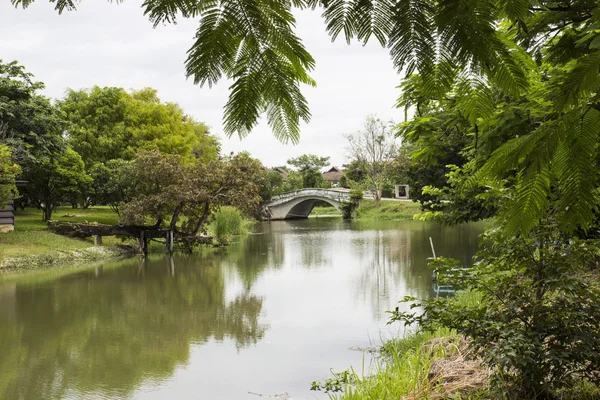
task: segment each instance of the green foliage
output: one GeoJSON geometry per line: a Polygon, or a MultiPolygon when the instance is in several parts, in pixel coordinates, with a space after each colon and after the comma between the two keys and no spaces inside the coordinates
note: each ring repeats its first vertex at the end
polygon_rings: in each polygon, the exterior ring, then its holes
{"type": "Polygon", "coordinates": [[[379,204],[385,186],[391,177],[393,169],[393,160],[398,156],[398,149],[395,141],[395,137],[391,129],[389,123],[385,123],[373,115],[368,115],[365,120],[363,129],[354,134],[346,135],[349,145],[350,154],[363,176],[361,183],[374,193],[376,201],[379,204]]]}
{"type": "Polygon", "coordinates": [[[215,236],[218,242],[223,243],[227,243],[231,236],[236,235],[244,234],[244,218],[239,210],[234,207],[228,206],[223,206],[213,215],[213,221],[211,224],[210,230],[215,236]]]}
{"type": "Polygon", "coordinates": [[[0,58],[0,143],[8,145],[12,153],[12,159],[26,172],[29,165],[38,159],[63,150],[64,142],[61,136],[64,124],[59,114],[48,99],[37,93],[45,87],[41,82],[35,82],[31,73],[26,72],[24,67],[16,61],[5,63],[0,58]]]}
{"type": "Polygon", "coordinates": [[[364,198],[364,193],[362,190],[358,189],[351,189],[350,192],[350,198],[354,201],[358,201],[364,198]]]}
{"type": "Polygon", "coordinates": [[[111,87],[101,88],[97,86],[89,90],[68,91],[66,97],[58,105],[70,124],[67,131],[70,144],[82,157],[88,169],[95,163],[104,163],[113,159],[130,160],[134,158],[137,150],[142,149],[148,150],[157,149],[166,154],[178,154],[187,159],[196,158],[206,161],[213,159],[217,156],[219,146],[216,138],[209,134],[207,126],[186,115],[180,107],[173,103],[161,103],[156,90],[148,88],[128,93],[123,89],[111,87]]]}
{"type": "Polygon", "coordinates": [[[417,106],[417,112],[413,119],[397,126],[397,134],[403,138],[403,146],[409,154],[409,158],[402,166],[406,172],[406,183],[410,185],[412,199],[421,203],[424,208],[431,210],[440,204],[441,199],[429,191],[423,191],[427,187],[441,189],[448,186],[448,180],[447,175],[450,171],[449,165],[455,165],[460,167],[467,161],[463,149],[470,143],[469,136],[473,133],[473,128],[461,111],[457,107],[454,98],[447,101],[434,101],[420,94],[423,89],[423,80],[418,76],[413,76],[401,85],[403,89],[403,97],[399,100],[399,104],[406,107],[411,106],[417,106]]]}
{"type": "Polygon", "coordinates": [[[446,167],[451,171],[446,174],[447,181],[446,186],[439,188],[432,186],[426,186],[422,188],[422,197],[431,199],[423,202],[424,212],[418,218],[426,220],[433,216],[437,221],[448,224],[456,224],[485,219],[494,217],[505,200],[507,196],[502,187],[502,182],[498,183],[490,182],[488,186],[475,185],[471,183],[474,167],[473,160],[460,167],[451,164],[446,167]]]}
{"type": "Polygon", "coordinates": [[[301,174],[297,172],[293,171],[289,173],[287,177],[284,181],[283,192],[287,192],[301,189],[304,187],[303,184],[303,179],[301,174]]]}
{"type": "Polygon", "coordinates": [[[345,386],[349,385],[353,385],[357,383],[356,375],[354,372],[347,370],[338,373],[332,372],[333,377],[327,379],[323,382],[313,381],[311,385],[311,391],[321,391],[325,393],[334,392],[342,392],[345,386]]]}
{"type": "Polygon", "coordinates": [[[127,161],[120,159],[115,159],[102,163],[95,163],[88,169],[89,173],[93,180],[92,186],[91,201],[94,205],[107,205],[120,215],[120,206],[121,202],[126,202],[131,189],[128,177],[132,174],[129,170],[131,167],[131,161],[127,161]]]}
{"type": "Polygon", "coordinates": [[[14,199],[17,195],[17,189],[15,185],[15,178],[20,174],[20,167],[12,162],[10,149],[7,146],[0,144],[0,209],[5,206],[7,201],[14,199]]]}
{"type": "Polygon", "coordinates": [[[355,211],[358,206],[358,202],[356,201],[342,201],[340,204],[340,211],[341,209],[343,219],[348,220],[352,219],[355,215],[355,211]]]}
{"type": "MultiPolygon", "coordinates": [[[[230,0],[198,4],[191,0],[166,1],[148,0],[143,4],[144,12],[154,24],[175,23],[177,18],[192,18],[200,20],[195,41],[188,53],[186,72],[197,84],[213,86],[223,77],[232,80],[230,99],[225,106],[224,124],[226,133],[244,136],[255,126],[261,114],[266,112],[267,120],[277,137],[283,140],[298,141],[300,120],[308,121],[310,114],[306,100],[300,90],[300,84],[316,85],[308,74],[316,64],[295,33],[294,9],[321,7],[327,30],[334,41],[342,31],[347,41],[354,39],[366,44],[372,37],[389,50],[394,67],[410,75],[417,70],[423,75],[432,92],[448,90],[458,70],[465,76],[484,76],[503,90],[515,96],[528,88],[531,63],[522,47],[516,45],[513,36],[497,29],[501,20],[521,22],[530,14],[519,11],[527,8],[528,3],[511,1],[479,0],[450,1],[439,3],[432,0],[382,1],[254,0],[250,1],[230,0]]],[[[74,2],[56,2],[58,11],[75,8],[74,2]]],[[[13,5],[26,7],[34,0],[13,0],[13,5]]]]}
{"type": "Polygon", "coordinates": [[[228,205],[236,207],[244,212],[249,213],[256,210],[260,201],[258,185],[255,183],[256,177],[262,170],[261,164],[244,153],[207,162],[184,163],[179,155],[166,155],[156,151],[140,152],[128,170],[126,180],[131,186],[126,201],[121,206],[124,222],[139,225],[149,222],[155,227],[163,227],[185,236],[194,236],[203,231],[210,215],[221,207],[228,205]]]}
{"type": "Polygon", "coordinates": [[[257,175],[257,182],[256,182],[260,189],[259,194],[263,202],[269,200],[273,197],[284,193],[284,178],[281,173],[275,170],[268,169],[263,171],[257,175]]]}
{"type": "Polygon", "coordinates": [[[92,178],[86,174],[83,162],[80,156],[72,148],[68,148],[62,153],[41,158],[30,164],[23,175],[23,177],[27,182],[25,189],[29,200],[37,207],[43,210],[43,220],[50,220],[55,207],[73,196],[86,191],[90,186],[92,182],[92,178]]]}
{"type": "Polygon", "coordinates": [[[305,154],[298,157],[287,160],[289,161],[286,162],[294,167],[300,172],[319,170],[327,166],[329,162],[330,157],[322,157],[312,154],[305,154]]]}
{"type": "Polygon", "coordinates": [[[288,160],[287,163],[295,168],[302,178],[302,188],[325,188],[331,185],[325,181],[321,172],[321,169],[328,165],[330,157],[322,157],[312,154],[305,154],[288,160]]]}
{"type": "MultiPolygon", "coordinates": [[[[200,20],[196,40],[189,52],[187,71],[196,83],[212,85],[223,77],[233,80],[230,99],[225,108],[225,132],[244,135],[255,126],[261,113],[265,113],[276,135],[284,140],[298,140],[300,119],[308,120],[309,113],[306,101],[299,89],[300,84],[315,84],[307,74],[314,66],[314,61],[294,32],[294,9],[322,7],[326,28],[333,40],[343,33],[347,41],[354,39],[364,43],[375,37],[380,44],[388,48],[395,67],[409,76],[418,71],[420,77],[411,80],[417,90],[408,90],[399,103],[403,107],[416,106],[418,118],[426,116],[422,109],[434,98],[438,104],[449,98],[453,101],[455,110],[469,127],[476,148],[488,129],[492,131],[504,103],[527,102],[537,111],[545,107],[544,113],[535,115],[529,129],[519,131],[519,141],[507,143],[500,153],[518,160],[518,167],[513,162],[495,163],[488,171],[516,174],[519,193],[516,200],[528,202],[527,213],[521,218],[512,211],[509,226],[523,233],[527,232],[549,205],[544,200],[556,186],[570,204],[562,220],[572,229],[581,226],[585,229],[596,205],[593,200],[594,179],[589,182],[581,180],[582,170],[595,170],[593,150],[583,144],[596,133],[592,128],[595,115],[588,110],[598,108],[600,54],[597,2],[590,0],[575,0],[564,4],[546,0],[534,4],[526,0],[466,0],[437,2],[432,0],[380,1],[254,0],[250,1],[230,0],[199,5],[192,1],[149,1],[144,2],[145,12],[155,24],[175,21],[177,16],[200,20]],[[578,148],[586,149],[575,168],[565,170],[564,176],[547,185],[549,160],[566,157],[562,147],[578,148]],[[532,177],[539,174],[547,178],[532,177]]],[[[422,147],[422,157],[436,157],[434,142],[422,147]]],[[[73,2],[57,2],[58,11],[75,8],[73,2]]],[[[14,0],[13,4],[26,7],[32,0],[14,0]]],[[[438,175],[441,180],[447,171],[438,175]]]]}
{"type": "MultiPolygon", "coordinates": [[[[430,379],[429,372],[433,363],[457,353],[458,349],[455,343],[458,339],[455,332],[445,328],[441,328],[432,333],[426,332],[411,333],[402,338],[393,339],[385,342],[381,349],[381,355],[375,359],[374,364],[369,370],[360,375],[352,370],[336,374],[329,381],[313,383],[313,387],[325,388],[329,386],[331,392],[341,388],[344,392],[331,398],[342,400],[377,399],[422,399],[442,397],[443,387],[439,382],[430,379]],[[449,346],[430,346],[432,342],[442,343],[447,342],[449,346]]],[[[466,395],[462,398],[460,393],[455,393],[453,399],[477,399],[466,395]]],[[[482,395],[481,399],[490,398],[482,395]]]]}
{"type": "Polygon", "coordinates": [[[353,188],[358,186],[364,181],[365,177],[365,172],[363,171],[359,162],[355,160],[353,160],[347,164],[343,164],[343,174],[339,182],[339,186],[346,188],[353,188]]]}
{"type": "Polygon", "coordinates": [[[396,312],[393,319],[409,323],[418,322],[423,329],[432,330],[441,325],[453,328],[472,339],[473,348],[494,371],[492,382],[496,391],[509,398],[528,398],[551,399],[559,391],[572,388],[584,380],[600,385],[597,372],[600,367],[600,289],[595,268],[599,256],[598,245],[595,241],[572,239],[560,234],[555,225],[546,222],[537,227],[528,238],[507,236],[501,231],[490,231],[478,256],[482,261],[467,274],[458,274],[453,277],[456,284],[469,287],[476,291],[480,299],[470,304],[460,303],[446,299],[437,299],[414,303],[412,307],[423,307],[424,314],[396,312]]]}

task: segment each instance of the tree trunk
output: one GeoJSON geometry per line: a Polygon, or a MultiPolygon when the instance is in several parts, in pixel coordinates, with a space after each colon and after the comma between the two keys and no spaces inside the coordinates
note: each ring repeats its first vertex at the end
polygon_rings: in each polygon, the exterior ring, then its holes
{"type": "Polygon", "coordinates": [[[46,205],[42,208],[43,212],[43,221],[47,221],[51,220],[52,213],[53,211],[53,207],[48,205],[46,205]]]}
{"type": "Polygon", "coordinates": [[[180,202],[177,206],[175,210],[171,219],[169,230],[173,232],[176,228],[176,225],[178,221],[179,216],[184,207],[185,203],[184,202],[180,202]]]}
{"type": "Polygon", "coordinates": [[[202,216],[198,222],[194,230],[193,235],[196,236],[206,221],[209,215],[209,212],[210,204],[206,201],[204,211],[202,216]]]}

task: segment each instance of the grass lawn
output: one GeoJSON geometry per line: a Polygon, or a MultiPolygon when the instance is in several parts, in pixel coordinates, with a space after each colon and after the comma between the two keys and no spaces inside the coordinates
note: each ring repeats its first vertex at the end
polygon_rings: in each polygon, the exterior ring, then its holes
{"type": "Polygon", "coordinates": [[[328,204],[321,204],[314,207],[309,216],[309,217],[318,216],[337,216],[341,217],[341,214],[332,206],[328,204]]]}
{"type": "MultiPolygon", "coordinates": [[[[58,250],[65,251],[83,250],[94,245],[91,238],[83,240],[64,237],[47,231],[47,225],[42,219],[42,211],[35,209],[29,208],[25,210],[17,210],[15,222],[15,231],[6,233],[0,233],[0,258],[30,255],[44,255],[53,253],[58,250]]],[[[73,222],[96,222],[104,224],[114,224],[118,222],[118,216],[108,207],[96,207],[85,209],[73,209],[69,207],[58,207],[55,211],[52,218],[55,220],[73,222]]],[[[119,239],[112,237],[104,237],[102,243],[108,245],[122,243],[119,239]]]]}
{"type": "Polygon", "coordinates": [[[420,208],[419,204],[411,201],[382,200],[379,206],[377,206],[374,200],[364,199],[360,201],[360,206],[357,212],[357,218],[367,220],[401,220],[412,219],[415,214],[420,212],[420,208]]]}

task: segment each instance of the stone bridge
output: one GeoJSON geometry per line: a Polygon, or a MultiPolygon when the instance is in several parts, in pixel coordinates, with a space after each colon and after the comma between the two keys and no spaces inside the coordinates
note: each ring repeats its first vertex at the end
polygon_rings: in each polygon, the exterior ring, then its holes
{"type": "Polygon", "coordinates": [[[277,220],[307,218],[310,213],[316,204],[320,202],[325,202],[333,206],[341,213],[340,208],[341,203],[345,201],[349,202],[351,200],[349,190],[345,189],[316,189],[308,188],[286,193],[272,199],[264,204],[262,209],[264,217],[271,220],[277,220]]]}

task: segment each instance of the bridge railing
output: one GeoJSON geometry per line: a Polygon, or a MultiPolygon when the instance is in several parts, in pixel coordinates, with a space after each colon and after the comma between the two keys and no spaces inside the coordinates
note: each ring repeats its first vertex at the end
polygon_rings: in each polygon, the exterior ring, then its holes
{"type": "Polygon", "coordinates": [[[278,203],[299,197],[312,196],[317,196],[326,197],[340,201],[349,200],[350,198],[349,190],[339,189],[328,189],[308,188],[288,192],[283,194],[272,198],[265,203],[269,204],[278,203]]]}

